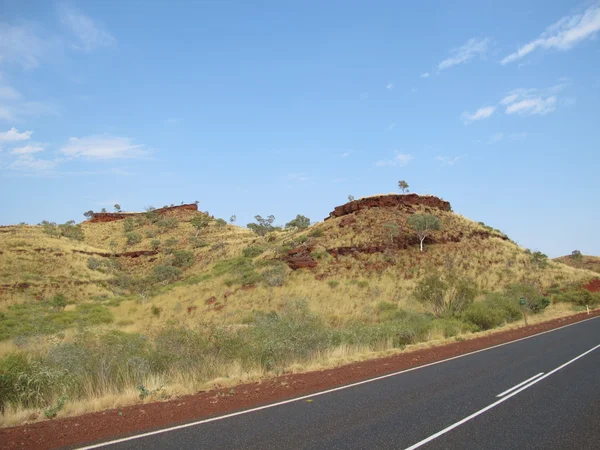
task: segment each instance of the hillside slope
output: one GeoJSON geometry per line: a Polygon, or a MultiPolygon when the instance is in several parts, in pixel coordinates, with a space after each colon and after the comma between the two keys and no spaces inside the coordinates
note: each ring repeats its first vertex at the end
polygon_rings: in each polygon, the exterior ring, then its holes
{"type": "Polygon", "coordinates": [[[593,272],[600,273],[600,257],[596,256],[585,255],[581,255],[581,257],[574,257],[570,255],[559,257],[554,259],[554,261],[564,264],[568,265],[575,268],[588,270],[593,272]]]}

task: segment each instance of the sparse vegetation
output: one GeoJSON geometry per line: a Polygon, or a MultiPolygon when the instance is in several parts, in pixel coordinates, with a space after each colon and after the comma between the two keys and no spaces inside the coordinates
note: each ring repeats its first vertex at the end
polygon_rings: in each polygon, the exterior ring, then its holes
{"type": "Polygon", "coordinates": [[[430,214],[413,214],[408,218],[407,223],[415,232],[418,237],[420,241],[420,250],[423,251],[423,243],[426,238],[433,232],[441,229],[441,223],[438,218],[430,214]]]}
{"type": "Polygon", "coordinates": [[[295,219],[287,223],[286,222],[285,228],[295,228],[300,230],[304,230],[310,226],[310,220],[308,217],[298,214],[295,219]]]}
{"type": "Polygon", "coordinates": [[[400,190],[401,190],[403,194],[409,191],[409,187],[408,183],[404,180],[400,180],[398,183],[398,186],[400,190]]]}
{"type": "Polygon", "coordinates": [[[273,225],[275,218],[273,215],[269,215],[266,219],[259,215],[255,216],[256,223],[251,223],[247,224],[247,228],[251,230],[260,236],[266,236],[268,233],[276,230],[276,227],[273,225]]]}

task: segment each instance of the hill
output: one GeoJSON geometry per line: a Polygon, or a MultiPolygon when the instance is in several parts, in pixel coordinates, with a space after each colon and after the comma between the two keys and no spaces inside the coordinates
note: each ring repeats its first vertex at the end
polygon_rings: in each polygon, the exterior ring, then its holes
{"type": "Polygon", "coordinates": [[[308,227],[307,220],[295,220],[285,230],[274,226],[272,219],[260,219],[249,230],[198,211],[195,204],[131,213],[96,213],[83,223],[4,226],[0,230],[0,370],[13,375],[0,390],[0,409],[6,408],[5,424],[59,403],[69,413],[198,390],[214,379],[240,380],[309,366],[314,362],[467,334],[504,325],[521,319],[520,298],[526,298],[526,311],[542,319],[596,305],[600,298],[581,287],[594,280],[596,273],[549,260],[545,255],[523,249],[498,230],[453,213],[450,203],[433,196],[411,194],[364,197],[335,208],[325,220],[308,227]],[[414,227],[415,217],[433,216],[438,226],[425,236],[423,252],[414,227]],[[19,387],[25,373],[36,379],[42,369],[52,375],[34,396],[27,387],[19,387]],[[67,406],[60,402],[62,392],[69,392],[67,406]]]}
{"type": "Polygon", "coordinates": [[[584,255],[580,255],[576,254],[576,256],[570,255],[559,257],[554,259],[554,261],[574,267],[579,269],[583,269],[595,272],[600,274],[600,257],[596,256],[584,255]]]}

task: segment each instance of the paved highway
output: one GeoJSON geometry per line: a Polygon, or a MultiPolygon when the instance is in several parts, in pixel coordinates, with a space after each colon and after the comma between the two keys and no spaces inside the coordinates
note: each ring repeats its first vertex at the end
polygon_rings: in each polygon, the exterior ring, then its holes
{"type": "Polygon", "coordinates": [[[562,449],[600,449],[600,317],[498,347],[374,380],[276,405],[172,429],[159,431],[99,445],[111,450],[138,449],[361,449],[562,449]]]}

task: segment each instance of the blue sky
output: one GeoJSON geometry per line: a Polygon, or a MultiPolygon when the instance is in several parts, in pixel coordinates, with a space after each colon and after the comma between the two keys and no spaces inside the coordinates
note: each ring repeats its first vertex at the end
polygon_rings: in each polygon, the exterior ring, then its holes
{"type": "Polygon", "coordinates": [[[83,220],[82,212],[120,204],[126,210],[199,200],[201,209],[224,219],[236,213],[239,225],[247,224],[257,214],[273,214],[281,225],[300,213],[319,221],[348,198],[397,191],[397,180],[406,179],[414,192],[435,194],[451,202],[456,213],[500,228],[521,245],[556,256],[578,249],[587,254],[600,254],[598,194],[600,161],[600,2],[560,1],[418,1],[408,2],[362,1],[208,1],[204,2],[112,1],[67,2],[0,0],[0,223],[83,220]]]}

